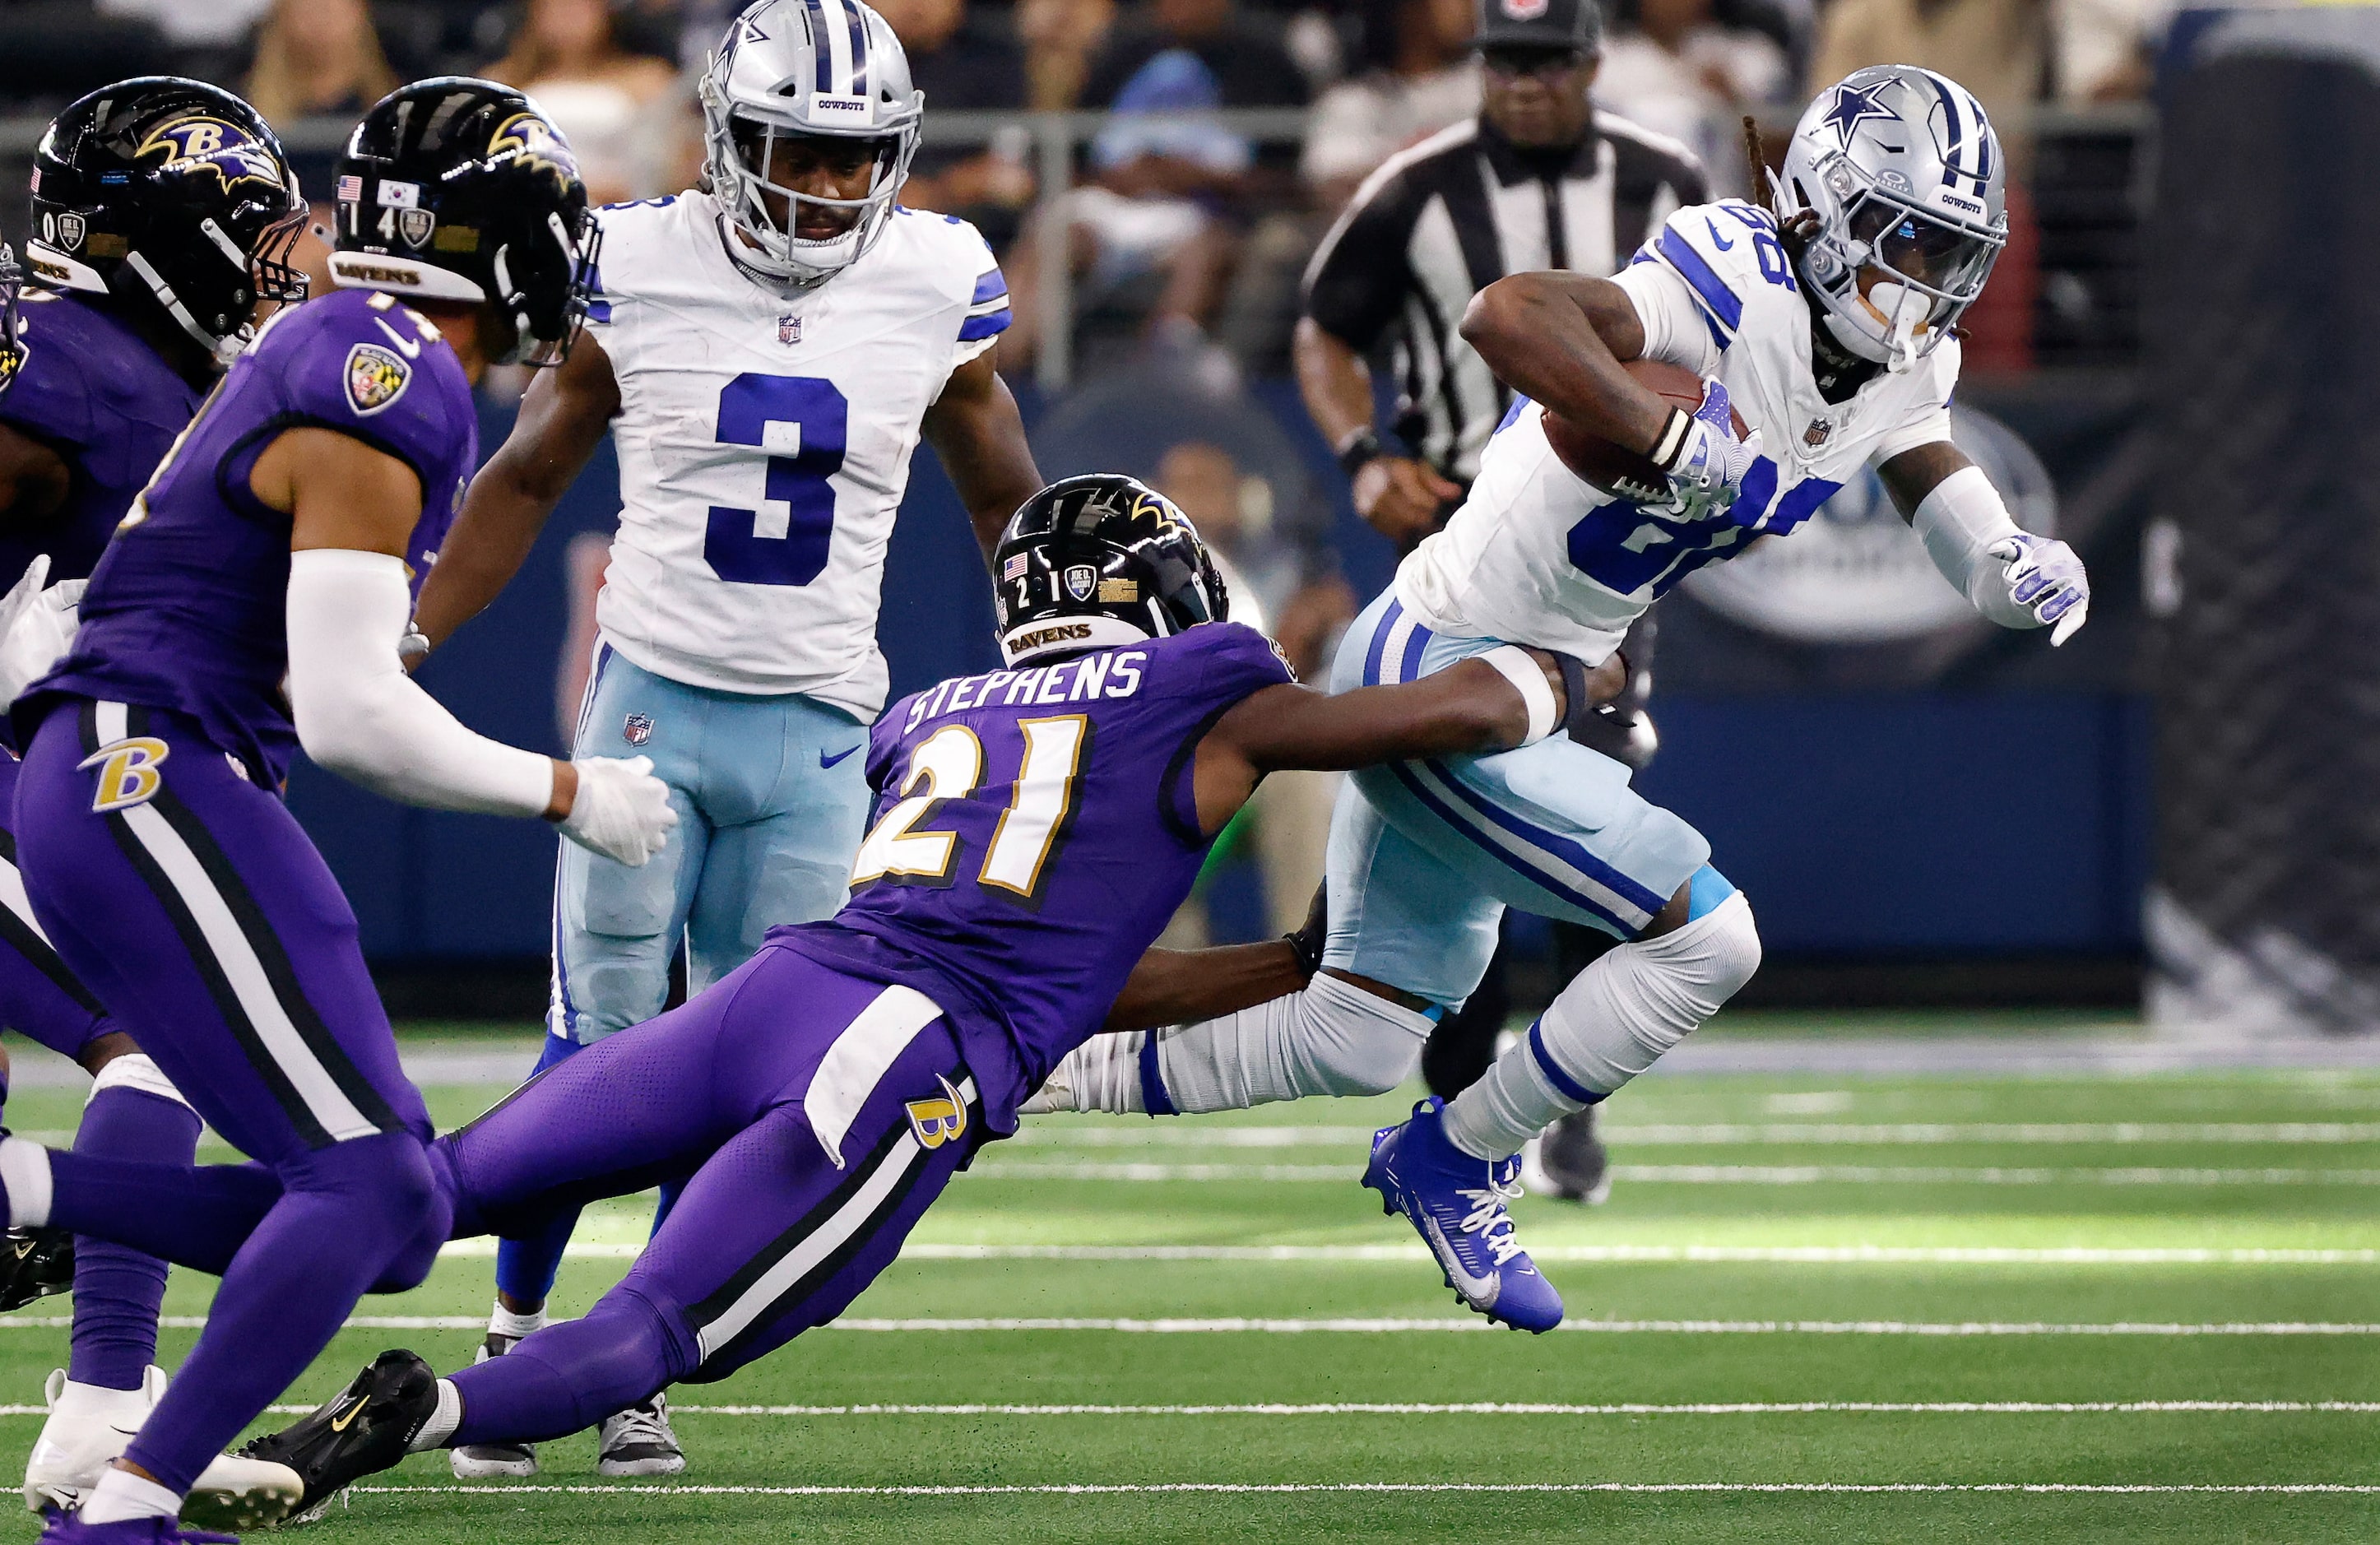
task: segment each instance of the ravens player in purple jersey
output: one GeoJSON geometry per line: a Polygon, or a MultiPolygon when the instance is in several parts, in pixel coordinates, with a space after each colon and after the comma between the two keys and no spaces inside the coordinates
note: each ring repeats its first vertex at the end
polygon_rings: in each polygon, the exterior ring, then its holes
{"type": "MultiPolygon", "coordinates": [[[[258,307],[303,298],[306,283],[285,261],[303,225],[305,206],[272,129],[238,97],[194,79],[147,78],[118,82],[75,102],[51,124],[36,148],[28,262],[39,288],[0,287],[8,368],[0,383],[0,574],[18,574],[1,696],[9,697],[55,660],[73,625],[73,600],[115,529],[225,364],[251,338],[258,307]]],[[[0,753],[0,1020],[80,1064],[96,1077],[76,1139],[79,1151],[188,1164],[200,1134],[200,1119],[48,943],[17,870],[13,798],[19,763],[0,753]]],[[[50,1415],[28,1461],[28,1505],[72,1507],[124,1447],[162,1392],[164,1375],[152,1366],[164,1263],[94,1238],[71,1255],[74,1309],[69,1365],[50,1377],[50,1415]]],[[[212,1464],[200,1487],[231,1491],[256,1478],[254,1465],[224,1459],[212,1464]]],[[[45,1245],[33,1244],[18,1265],[20,1291],[64,1284],[64,1271],[42,1278],[45,1245]]]]}
{"type": "MultiPolygon", "coordinates": [[[[410,681],[399,663],[412,601],[476,460],[472,382],[490,361],[554,362],[565,352],[583,312],[589,260],[585,190],[565,144],[524,95],[491,82],[449,78],[403,88],[368,113],[341,156],[334,292],[278,314],[230,371],[127,516],[91,578],[72,651],[13,710],[25,760],[18,788],[20,858],[36,918],[66,963],[277,1195],[225,1271],[205,1332],[139,1435],[72,1515],[55,1515],[45,1539],[114,1544],[179,1538],[176,1519],[206,1466],[322,1350],[361,1293],[409,1287],[426,1272],[450,1220],[426,1150],[431,1132],[361,957],[353,911],[279,795],[295,750],[385,795],[419,804],[555,820],[568,837],[634,865],[650,858],[674,822],[662,785],[634,762],[562,762],[472,735],[410,681]]],[[[237,1515],[270,1523],[298,1497],[296,1476],[241,1497],[237,1515]]],[[[200,1208],[204,1170],[151,1166],[175,1210],[200,1208]]],[[[91,1213],[139,1214],[159,1204],[135,1186],[107,1186],[91,1213]]],[[[42,1226],[46,1209],[20,1184],[11,1226],[42,1226]]]]}
{"type": "MultiPolygon", "coordinates": [[[[511,1350],[441,1380],[412,1353],[387,1353],[322,1411],[242,1451],[299,1470],[310,1510],[346,1483],[424,1448],[559,1437],[679,1381],[712,1381],[836,1316],[892,1260],[916,1221],[984,1142],[1014,1132],[1019,1104],[1062,1057],[1099,1028],[1169,1022],[1304,979],[1281,945],[1143,956],[1190,887],[1211,840],[1269,772],[1512,748],[1553,731],[1566,700],[1558,660],[1509,645],[1412,683],[1327,697],[1299,687],[1264,637],[1227,619],[1223,588],[1189,523],[1170,503],[1128,479],[1096,475],[1053,484],[1017,512],[997,554],[1004,670],[947,681],[896,703],[872,728],[868,772],[879,797],[847,906],[830,920],[774,929],[756,957],[681,1008],[606,1040],[540,1075],[431,1153],[453,1233],[516,1235],[592,1198],[682,1180],[681,1198],[633,1269],[585,1318],[532,1332],[511,1350]]],[[[173,1205],[108,1206],[107,1196],[168,1194],[142,1166],[103,1163],[0,1139],[0,1172],[13,1213],[35,1198],[71,1227],[107,1227],[176,1261],[219,1271],[283,1182],[261,1168],[212,1167],[170,1188],[173,1205]]],[[[1613,696],[1621,683],[1616,664],[1583,680],[1581,698],[1613,696]]]]}

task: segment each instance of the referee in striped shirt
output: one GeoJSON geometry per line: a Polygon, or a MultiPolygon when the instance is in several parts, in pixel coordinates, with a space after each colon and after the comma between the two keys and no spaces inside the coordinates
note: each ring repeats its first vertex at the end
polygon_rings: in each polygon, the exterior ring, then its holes
{"type": "Polygon", "coordinates": [[[1484,0],[1475,42],[1484,62],[1482,112],[1391,158],[1363,183],[1310,262],[1293,350],[1305,407],[1352,477],[1358,513],[1404,551],[1439,526],[1475,473],[1479,454],[1512,396],[1457,332],[1470,298],[1506,274],[1549,268],[1613,274],[1672,210],[1707,199],[1701,164],[1684,146],[1591,107],[1588,94],[1600,55],[1601,20],[1596,0],[1484,0]],[[1400,402],[1395,430],[1415,454],[1392,452],[1376,430],[1368,356],[1385,344],[1392,358],[1400,402]]]}
{"type": "MultiPolygon", "coordinates": [[[[1308,266],[1293,353],[1304,401],[1352,481],[1355,509],[1404,552],[1442,525],[1476,473],[1479,456],[1513,395],[1459,335],[1458,325],[1473,295],[1509,273],[1543,269],[1613,274],[1673,210],[1708,198],[1703,167],[1686,147],[1592,107],[1589,93],[1600,55],[1601,16],[1596,0],[1482,0],[1474,42],[1484,61],[1481,113],[1392,157],[1363,183],[1308,266]],[[1411,454],[1390,447],[1375,426],[1370,355],[1387,352],[1398,388],[1396,432],[1411,454]]],[[[1449,1098],[1486,1072],[1511,1005],[1501,951],[1475,994],[1436,1029],[1424,1052],[1423,1072],[1433,1091],[1449,1098]]],[[[1608,1189],[1608,1159],[1593,1130],[1591,1108],[1559,1124],[1539,1147],[1538,1164],[1558,1194],[1597,1202],[1608,1189]]],[[[1612,744],[1597,748],[1640,767],[1651,753],[1651,727],[1640,715],[1651,646],[1649,614],[1622,646],[1632,666],[1631,694],[1605,722],[1612,744]]],[[[1563,970],[1573,973],[1613,941],[1581,928],[1556,927],[1563,970]]]]}

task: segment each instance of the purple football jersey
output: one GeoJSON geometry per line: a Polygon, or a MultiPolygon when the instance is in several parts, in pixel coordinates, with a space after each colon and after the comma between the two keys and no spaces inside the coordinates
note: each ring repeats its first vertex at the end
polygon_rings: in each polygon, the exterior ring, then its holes
{"type": "Polygon", "coordinates": [[[941,1005],[956,1026],[993,1130],[1014,1131],[1015,1107],[1064,1055],[1098,1029],[1133,967],[1189,893],[1208,845],[1194,809],[1194,750],[1224,712],[1252,693],[1293,678],[1268,639],[1245,625],[1203,624],[1160,641],[1096,651],[1048,664],[952,679],[895,703],[872,729],[868,776],[879,794],[876,818],[856,860],[851,901],[831,920],[771,931],[771,938],[862,978],[912,986],[941,1005]]]}
{"type": "Polygon", "coordinates": [[[257,501],[249,485],[254,463],[283,430],[314,426],[349,435],[408,464],[420,481],[423,510],[407,546],[417,594],[477,464],[477,418],[462,364],[427,319],[385,293],[342,289],[280,313],[226,375],[102,557],[81,605],[81,626],[69,655],[26,696],[16,717],[26,736],[56,693],[178,711],[200,723],[210,739],[276,786],[285,777],[297,740],[281,685],[286,671],[285,599],[291,519],[257,501]]]}
{"type": "Polygon", "coordinates": [[[128,507],[198,408],[200,394],[116,316],[80,297],[28,289],[22,306],[24,360],[16,377],[0,394],[0,421],[56,451],[72,474],[66,501],[55,516],[33,528],[15,527],[0,539],[0,584],[12,583],[37,554],[51,555],[50,583],[89,576],[128,507]]]}

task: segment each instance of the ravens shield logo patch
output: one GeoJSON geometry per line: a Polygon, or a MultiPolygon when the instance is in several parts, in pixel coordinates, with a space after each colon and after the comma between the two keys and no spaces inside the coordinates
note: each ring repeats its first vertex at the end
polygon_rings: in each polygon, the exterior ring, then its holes
{"type": "Polygon", "coordinates": [[[409,383],[412,367],[396,352],[371,343],[358,343],[352,347],[346,359],[345,383],[349,404],[358,417],[369,417],[384,409],[400,397],[409,383]]]}

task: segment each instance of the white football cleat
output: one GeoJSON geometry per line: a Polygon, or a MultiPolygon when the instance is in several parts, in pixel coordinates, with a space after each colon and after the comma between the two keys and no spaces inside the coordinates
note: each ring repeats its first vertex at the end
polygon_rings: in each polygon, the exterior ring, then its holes
{"type": "MultiPolygon", "coordinates": [[[[153,1364],[145,1372],[140,1389],[122,1391],[70,1381],[63,1369],[54,1370],[44,1387],[49,1415],[29,1459],[23,1491],[30,1511],[75,1510],[129,1444],[167,1386],[167,1374],[153,1364]]],[[[302,1478],[285,1466],[223,1454],[212,1461],[190,1491],[185,1507],[229,1527],[252,1527],[276,1521],[297,1503],[303,1490],[302,1478]]]]}
{"type": "Polygon", "coordinates": [[[52,1371],[44,1388],[49,1415],[31,1450],[22,1490],[29,1509],[38,1514],[48,1508],[74,1511],[113,1460],[123,1454],[167,1385],[164,1370],[152,1365],[146,1370],[140,1389],[116,1390],[70,1381],[63,1369],[52,1371]]]}

